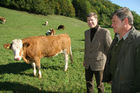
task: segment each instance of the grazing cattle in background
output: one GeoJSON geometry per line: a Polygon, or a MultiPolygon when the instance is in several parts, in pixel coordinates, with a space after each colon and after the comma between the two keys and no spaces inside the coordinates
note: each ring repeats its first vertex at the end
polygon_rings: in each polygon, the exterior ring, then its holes
{"type": "Polygon", "coordinates": [[[46,26],[48,25],[48,21],[46,21],[41,25],[46,26]]]}
{"type": "Polygon", "coordinates": [[[6,20],[6,18],[0,16],[0,20],[2,24],[5,24],[6,20]]]}
{"type": "Polygon", "coordinates": [[[14,54],[14,59],[18,61],[22,59],[22,57],[24,61],[29,64],[30,63],[32,63],[34,70],[34,75],[35,77],[37,72],[36,69],[37,67],[39,78],[41,78],[42,77],[40,68],[41,70],[40,62],[41,58],[46,57],[51,57],[56,55],[60,53],[64,53],[65,61],[65,67],[64,71],[66,71],[68,68],[68,59],[69,59],[68,57],[70,53],[71,62],[73,62],[72,56],[71,45],[71,41],[70,37],[66,34],[59,34],[61,35],[45,36],[36,36],[30,37],[23,39],[22,40],[18,39],[13,40],[11,44],[4,44],[4,48],[8,48],[13,50],[14,54]]]}
{"type": "Polygon", "coordinates": [[[45,34],[47,35],[45,36],[54,35],[55,35],[55,30],[53,29],[48,30],[45,34]]]}
{"type": "Polygon", "coordinates": [[[58,28],[58,30],[63,29],[64,31],[64,25],[59,25],[58,28]]]}
{"type": "Polygon", "coordinates": [[[48,21],[45,21],[45,25],[47,26],[48,25],[48,21]]]}

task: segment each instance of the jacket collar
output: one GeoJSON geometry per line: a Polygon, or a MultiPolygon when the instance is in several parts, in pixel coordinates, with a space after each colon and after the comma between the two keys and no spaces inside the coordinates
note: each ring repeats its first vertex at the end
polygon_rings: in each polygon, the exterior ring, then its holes
{"type": "Polygon", "coordinates": [[[136,31],[135,27],[132,27],[129,32],[128,37],[125,39],[129,42],[130,42],[135,38],[134,35],[135,37],[134,32],[136,31]]]}

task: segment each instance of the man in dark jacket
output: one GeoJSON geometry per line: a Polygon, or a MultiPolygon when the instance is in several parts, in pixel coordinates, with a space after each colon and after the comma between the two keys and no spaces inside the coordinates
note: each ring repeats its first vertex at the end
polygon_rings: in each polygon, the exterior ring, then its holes
{"type": "Polygon", "coordinates": [[[134,28],[133,23],[133,16],[131,12],[128,8],[124,7],[125,8],[121,8],[114,12],[112,19],[112,26],[114,30],[115,34],[115,37],[110,47],[104,72],[103,82],[108,82],[112,81],[112,93],[140,93],[140,32],[139,32],[134,28]]]}
{"type": "Polygon", "coordinates": [[[93,77],[95,74],[96,84],[97,82],[98,93],[104,93],[104,86],[102,82],[103,74],[103,72],[105,64],[107,58],[106,57],[108,50],[112,41],[109,30],[105,29],[106,28],[102,28],[98,25],[98,21],[97,14],[95,13],[90,13],[87,18],[87,22],[89,27],[91,28],[85,31],[85,48],[84,63],[83,63],[85,67],[85,76],[87,89],[87,93],[93,93],[94,82],[93,81],[93,77]]]}

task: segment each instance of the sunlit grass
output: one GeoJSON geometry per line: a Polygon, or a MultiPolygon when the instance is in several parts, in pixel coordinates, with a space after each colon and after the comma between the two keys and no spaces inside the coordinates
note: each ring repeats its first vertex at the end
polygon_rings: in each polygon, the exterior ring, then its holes
{"type": "MultiPolygon", "coordinates": [[[[0,24],[0,77],[0,92],[7,93],[39,93],[37,92],[44,93],[49,93],[53,92],[58,93],[85,93],[86,91],[85,80],[83,63],[84,49],[84,31],[88,28],[87,23],[84,22],[74,18],[72,18],[61,16],[52,15],[44,16],[40,15],[30,14],[26,12],[22,12],[8,9],[0,7],[0,12],[1,16],[4,16],[7,20],[8,21],[4,24],[0,24]],[[52,28],[56,30],[56,34],[67,33],[71,37],[72,43],[72,47],[74,62],[72,65],[69,60],[69,67],[67,72],[64,72],[64,58],[62,54],[59,55],[51,58],[45,58],[41,59],[41,65],[42,77],[43,78],[39,79],[38,78],[33,76],[33,70],[31,65],[30,64],[26,64],[23,60],[19,62],[13,60],[13,54],[11,50],[5,49],[3,48],[3,44],[7,43],[11,43],[13,39],[18,38],[22,39],[23,38],[31,36],[45,35],[45,32],[51,28],[52,28]],[[57,30],[57,26],[61,24],[65,24],[65,30],[57,30]],[[49,22],[48,26],[41,25],[47,20],[49,22]]],[[[105,83],[106,93],[110,93],[110,85],[106,84],[105,83]]],[[[95,92],[97,93],[97,89],[95,89],[95,92]]],[[[111,30],[110,28],[111,32],[112,34],[112,28],[111,30]]]]}

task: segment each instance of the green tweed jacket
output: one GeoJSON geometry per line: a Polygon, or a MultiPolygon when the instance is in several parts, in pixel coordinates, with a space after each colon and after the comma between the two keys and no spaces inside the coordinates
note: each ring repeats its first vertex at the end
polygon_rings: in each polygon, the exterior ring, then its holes
{"type": "Polygon", "coordinates": [[[89,67],[90,65],[90,67],[93,71],[97,71],[104,70],[105,63],[107,58],[106,57],[108,51],[111,44],[112,40],[109,30],[108,30],[104,28],[101,28],[100,25],[97,29],[97,30],[92,41],[90,39],[90,30],[85,31],[85,49],[84,60],[85,68],[88,69],[89,67]]]}

